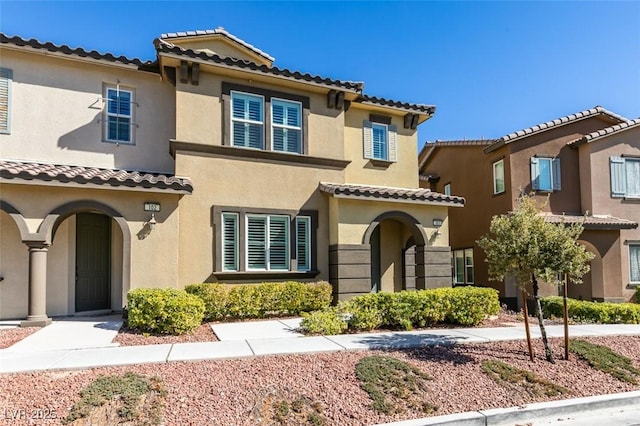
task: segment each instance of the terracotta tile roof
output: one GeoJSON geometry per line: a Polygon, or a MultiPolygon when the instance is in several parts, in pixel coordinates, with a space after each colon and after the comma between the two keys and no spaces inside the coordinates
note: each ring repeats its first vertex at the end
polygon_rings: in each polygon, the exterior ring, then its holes
{"type": "Polygon", "coordinates": [[[462,207],[465,202],[464,198],[455,196],[449,196],[431,191],[426,189],[387,187],[364,185],[326,183],[322,181],[319,185],[319,190],[336,197],[360,199],[367,199],[389,201],[407,202],[431,204],[438,203],[462,207]]]}
{"type": "Polygon", "coordinates": [[[583,223],[585,229],[599,229],[603,230],[620,229],[633,229],[638,227],[638,223],[632,221],[611,216],[593,216],[573,215],[567,215],[551,214],[545,213],[543,215],[546,221],[552,223],[565,223],[569,224],[578,223],[583,223]]]}
{"type": "Polygon", "coordinates": [[[422,168],[433,154],[435,148],[446,147],[457,147],[480,146],[490,146],[499,140],[496,139],[466,139],[462,140],[438,140],[431,142],[427,141],[423,146],[419,153],[419,168],[422,168]]]}
{"type": "Polygon", "coordinates": [[[8,44],[23,47],[25,46],[40,50],[45,50],[49,52],[59,52],[67,55],[106,61],[126,65],[133,65],[139,67],[151,67],[155,63],[151,61],[143,61],[137,58],[130,58],[123,56],[116,56],[110,53],[102,53],[94,50],[88,51],[80,47],[74,48],[67,45],[57,45],[51,42],[41,42],[33,38],[28,40],[24,39],[19,36],[8,36],[4,33],[0,33],[0,44],[8,44]]]}
{"type": "Polygon", "coordinates": [[[486,154],[508,143],[548,130],[555,128],[577,121],[599,115],[605,116],[614,121],[621,122],[629,121],[624,117],[616,114],[600,106],[596,106],[596,107],[565,116],[521,130],[511,133],[500,138],[492,145],[485,149],[486,154]]]}
{"type": "Polygon", "coordinates": [[[64,183],[71,182],[82,184],[89,183],[104,186],[142,188],[151,188],[163,190],[172,190],[181,193],[191,193],[193,189],[191,181],[187,178],[177,177],[172,175],[139,171],[131,171],[78,166],[46,164],[41,163],[23,162],[0,160],[0,178],[5,179],[17,179],[47,181],[55,181],[64,183]]]}
{"type": "Polygon", "coordinates": [[[589,143],[598,140],[602,138],[616,133],[634,128],[640,126],[640,118],[635,119],[627,121],[597,131],[584,136],[576,141],[573,142],[569,145],[580,145],[584,143],[589,143]]]}
{"type": "Polygon", "coordinates": [[[371,103],[405,110],[414,111],[430,115],[434,114],[437,106],[431,105],[410,103],[391,100],[390,99],[380,98],[364,94],[354,101],[356,102],[365,103],[371,103]]]}
{"type": "Polygon", "coordinates": [[[272,56],[252,45],[228,32],[223,27],[219,27],[212,30],[200,30],[180,32],[163,33],[160,38],[166,40],[188,37],[192,37],[214,35],[221,35],[237,43],[272,62],[275,60],[272,56]]]}
{"type": "Polygon", "coordinates": [[[154,44],[158,53],[170,53],[178,55],[202,60],[232,67],[236,67],[253,72],[267,74],[289,78],[295,80],[335,87],[339,87],[343,89],[361,93],[365,84],[361,82],[356,82],[336,80],[306,73],[304,74],[298,71],[294,71],[284,68],[279,68],[274,66],[260,65],[250,61],[227,57],[222,57],[218,55],[204,52],[197,52],[191,49],[185,49],[168,42],[162,39],[155,39],[154,44]]]}

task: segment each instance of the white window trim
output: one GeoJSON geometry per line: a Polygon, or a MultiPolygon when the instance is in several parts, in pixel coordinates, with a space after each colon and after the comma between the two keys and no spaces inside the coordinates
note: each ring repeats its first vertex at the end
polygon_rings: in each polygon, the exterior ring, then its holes
{"type": "Polygon", "coordinates": [[[104,119],[104,126],[103,130],[104,134],[104,141],[111,143],[133,145],[135,142],[135,130],[136,126],[134,120],[135,108],[136,104],[133,89],[120,88],[118,85],[106,85],[105,87],[104,100],[104,110],[105,114],[104,119]],[[122,92],[130,93],[130,113],[129,115],[117,113],[109,113],[109,101],[110,103],[109,92],[111,90],[116,91],[118,94],[122,92]],[[124,118],[128,118],[130,130],[129,133],[129,140],[113,139],[109,139],[109,117],[124,118]]]}
{"type": "Polygon", "coordinates": [[[447,183],[446,185],[445,183],[443,190],[444,194],[450,196],[451,194],[451,183],[447,183]]]}
{"type": "Polygon", "coordinates": [[[265,96],[257,94],[232,90],[230,92],[230,107],[231,105],[230,114],[230,140],[231,146],[248,149],[261,150],[267,150],[267,142],[265,136],[266,117],[265,110],[265,96]],[[248,146],[239,146],[234,144],[234,127],[233,125],[234,121],[250,124],[257,124],[262,126],[262,138],[263,148],[255,148],[248,146]],[[261,105],[262,119],[261,121],[246,119],[235,118],[233,114],[233,101],[234,95],[238,95],[243,96],[259,98],[261,99],[261,105]]]}
{"type": "Polygon", "coordinates": [[[389,161],[390,148],[389,143],[389,127],[387,124],[375,122],[372,122],[371,129],[372,133],[372,137],[371,144],[372,142],[371,153],[372,159],[377,160],[385,161],[389,161]],[[383,128],[385,132],[383,132],[385,139],[385,158],[375,157],[375,143],[373,135],[374,135],[374,130],[376,127],[383,128]]]}
{"type": "Polygon", "coordinates": [[[505,170],[504,163],[504,159],[500,159],[500,160],[494,162],[493,165],[493,194],[496,195],[506,192],[505,170]],[[502,166],[502,175],[503,189],[500,191],[498,191],[497,184],[496,165],[497,167],[500,163],[502,166]]]}
{"type": "Polygon", "coordinates": [[[13,74],[13,70],[5,67],[0,67],[0,73],[6,81],[7,85],[7,106],[6,104],[7,111],[6,124],[6,128],[0,128],[0,134],[11,134],[11,124],[12,112],[11,114],[12,106],[12,96],[13,74]]]}
{"type": "Polygon", "coordinates": [[[271,127],[271,140],[270,147],[272,151],[277,152],[282,152],[294,154],[303,154],[304,149],[303,118],[303,107],[302,102],[280,98],[272,97],[270,100],[270,110],[271,115],[270,119],[271,127]],[[300,144],[298,152],[284,151],[276,150],[273,143],[274,139],[274,131],[276,127],[285,129],[298,130],[300,133],[300,144]],[[298,105],[299,109],[299,118],[300,124],[298,127],[285,124],[278,124],[274,122],[274,112],[273,114],[274,101],[279,102],[286,104],[294,104],[298,105]]]}
{"type": "Polygon", "coordinates": [[[311,216],[296,216],[295,220],[296,226],[296,240],[295,242],[296,248],[297,270],[300,271],[306,272],[311,270],[311,263],[312,259],[311,252],[311,216]],[[306,245],[307,261],[307,268],[301,268],[298,256],[299,252],[299,237],[297,233],[298,231],[298,221],[305,221],[305,233],[307,237],[306,245]]]}
{"type": "Polygon", "coordinates": [[[245,217],[245,230],[246,228],[244,245],[245,255],[245,271],[291,271],[291,262],[290,249],[291,243],[290,216],[286,215],[271,214],[246,214],[245,217]],[[249,252],[248,248],[249,240],[249,218],[259,218],[266,218],[265,224],[266,228],[265,249],[265,264],[266,268],[249,268],[249,252]],[[286,241],[285,250],[286,268],[280,269],[275,269],[271,268],[270,259],[271,238],[270,235],[270,222],[273,217],[285,218],[287,222],[285,241],[286,241]]]}
{"type": "Polygon", "coordinates": [[[467,248],[465,249],[460,249],[452,250],[453,270],[453,283],[460,285],[471,285],[475,283],[475,266],[473,262],[473,254],[474,256],[473,248],[467,248]],[[462,252],[462,257],[463,263],[462,268],[462,272],[464,280],[461,282],[457,281],[458,271],[458,266],[456,260],[456,254],[462,252]],[[471,264],[467,264],[467,255],[466,257],[468,251],[471,251],[471,264]],[[470,267],[471,271],[471,281],[467,281],[467,271],[470,267]]]}

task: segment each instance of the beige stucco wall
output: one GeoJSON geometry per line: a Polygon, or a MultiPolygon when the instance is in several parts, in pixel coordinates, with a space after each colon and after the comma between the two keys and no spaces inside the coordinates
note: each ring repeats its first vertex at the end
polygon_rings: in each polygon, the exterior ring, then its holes
{"type": "Polygon", "coordinates": [[[194,192],[192,196],[182,198],[180,202],[180,228],[179,285],[215,280],[211,275],[215,270],[215,244],[212,213],[214,206],[234,208],[277,209],[296,211],[303,210],[318,210],[317,246],[318,263],[321,274],[317,279],[328,279],[328,237],[329,231],[328,200],[317,190],[319,181],[339,182],[343,180],[343,171],[314,165],[308,166],[291,163],[273,163],[260,160],[219,158],[205,155],[192,155],[178,153],[176,157],[176,168],[179,173],[188,173],[194,185],[194,192]]]}
{"type": "Polygon", "coordinates": [[[167,41],[182,48],[202,51],[211,54],[216,54],[223,57],[232,57],[262,64],[262,63],[270,65],[271,61],[240,46],[236,42],[227,41],[223,35],[213,35],[208,37],[191,37],[172,39],[168,39],[167,41]]]}
{"type": "MultiPolygon", "coordinates": [[[[174,194],[153,193],[100,189],[63,188],[51,186],[21,185],[2,182],[2,199],[12,205],[33,223],[41,223],[43,218],[54,209],[69,202],[84,200],[97,201],[118,211],[128,221],[124,232],[130,233],[130,280],[123,276],[123,248],[124,234],[112,219],[112,307],[119,310],[126,302],[126,293],[129,289],[122,286],[129,280],[130,288],[147,287],[177,287],[178,268],[177,264],[178,250],[179,216],[177,208],[179,196],[174,194]],[[153,231],[146,234],[145,222],[149,220],[151,214],[142,210],[144,201],[161,202],[161,212],[154,214],[158,223],[153,231]]],[[[71,216],[60,223],[48,253],[47,278],[47,314],[52,315],[66,315],[74,313],[75,253],[75,217],[71,216]]],[[[10,217],[3,212],[1,216],[2,234],[0,238],[0,271],[6,279],[0,285],[0,291],[11,295],[5,303],[5,296],[0,303],[0,317],[25,317],[27,306],[26,292],[28,288],[28,248],[21,242],[17,228],[10,217]]]]}
{"type": "Polygon", "coordinates": [[[174,117],[175,113],[174,90],[170,84],[162,82],[158,74],[143,72],[115,66],[109,66],[107,61],[102,61],[103,65],[79,60],[62,59],[56,56],[22,52],[2,48],[2,67],[13,70],[13,80],[11,88],[11,135],[0,134],[0,158],[50,163],[165,172],[173,172],[173,164],[169,153],[168,140],[175,135],[174,117]],[[119,81],[122,88],[135,88],[135,99],[139,106],[135,109],[134,121],[138,126],[135,130],[135,145],[102,142],[103,128],[103,84],[115,84],[119,81]]]}
{"type": "Polygon", "coordinates": [[[287,94],[310,97],[310,103],[307,132],[308,138],[308,151],[304,154],[316,157],[343,159],[344,155],[343,141],[344,135],[344,125],[343,112],[327,108],[326,94],[300,90],[289,86],[283,81],[281,85],[277,85],[272,81],[268,83],[257,82],[249,79],[240,78],[238,73],[234,76],[213,74],[209,72],[202,71],[198,86],[178,81],[176,85],[176,139],[180,141],[197,143],[207,145],[223,145],[223,132],[224,126],[222,94],[222,83],[225,82],[281,92],[287,94]]]}
{"type": "Polygon", "coordinates": [[[391,163],[386,167],[373,165],[368,159],[364,158],[363,129],[363,122],[369,119],[369,115],[372,111],[366,109],[360,104],[352,103],[351,107],[345,114],[344,142],[345,159],[352,161],[346,169],[346,182],[350,183],[397,187],[418,188],[417,131],[404,128],[402,115],[390,115],[392,119],[392,124],[396,125],[398,134],[397,147],[397,162],[391,163]]]}

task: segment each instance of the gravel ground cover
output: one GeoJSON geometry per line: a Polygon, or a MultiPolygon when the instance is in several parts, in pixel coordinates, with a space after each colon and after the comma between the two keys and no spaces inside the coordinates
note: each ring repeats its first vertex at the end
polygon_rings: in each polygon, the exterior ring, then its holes
{"type": "MultiPolygon", "coordinates": [[[[0,389],[7,390],[0,393],[0,424],[58,424],[78,398],[78,391],[101,375],[122,374],[128,371],[149,376],[158,375],[163,381],[168,393],[163,414],[165,425],[247,425],[274,424],[259,413],[266,394],[278,399],[306,398],[320,408],[329,425],[357,426],[425,416],[421,413],[408,411],[392,415],[382,415],[371,409],[371,400],[360,387],[355,374],[355,366],[361,358],[374,354],[384,354],[409,362],[433,378],[421,398],[437,407],[436,415],[491,408],[516,406],[539,401],[639,390],[640,386],[628,384],[592,368],[584,361],[574,356],[568,361],[561,360],[563,339],[552,339],[551,343],[557,360],[554,365],[544,361],[542,344],[538,338],[534,343],[536,363],[529,362],[525,341],[517,341],[481,344],[431,347],[398,351],[360,351],[320,354],[272,356],[235,360],[161,364],[90,369],[79,371],[0,375],[0,389]],[[487,359],[499,360],[515,367],[532,371],[538,376],[569,389],[569,394],[554,398],[532,397],[528,393],[500,387],[481,370],[480,363],[487,359]],[[40,419],[29,421],[28,416],[34,414],[48,413],[57,419],[40,419]],[[26,417],[8,421],[6,415],[24,412],[26,417]]],[[[632,359],[635,367],[640,368],[640,336],[584,338],[594,343],[605,345],[632,359]]]]}
{"type": "Polygon", "coordinates": [[[0,330],[0,349],[5,349],[21,340],[35,332],[41,328],[38,327],[19,327],[15,328],[4,329],[0,330]]]}
{"type": "Polygon", "coordinates": [[[118,343],[122,346],[132,346],[143,345],[164,344],[218,341],[210,325],[205,323],[189,333],[175,336],[144,333],[134,330],[129,329],[123,326],[113,340],[114,343],[118,343]]]}

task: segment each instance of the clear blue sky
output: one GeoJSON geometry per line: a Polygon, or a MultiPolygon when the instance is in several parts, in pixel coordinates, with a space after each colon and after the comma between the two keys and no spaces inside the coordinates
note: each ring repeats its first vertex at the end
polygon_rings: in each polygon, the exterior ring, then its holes
{"type": "Polygon", "coordinates": [[[340,79],[364,81],[367,94],[396,100],[437,105],[436,116],[419,127],[419,143],[440,139],[496,137],[599,104],[629,118],[640,117],[640,2],[183,2],[161,1],[119,2],[41,2],[0,0],[0,30],[7,34],[146,59],[154,59],[153,39],[166,32],[223,27],[233,34],[274,56],[278,66],[340,79]]]}

